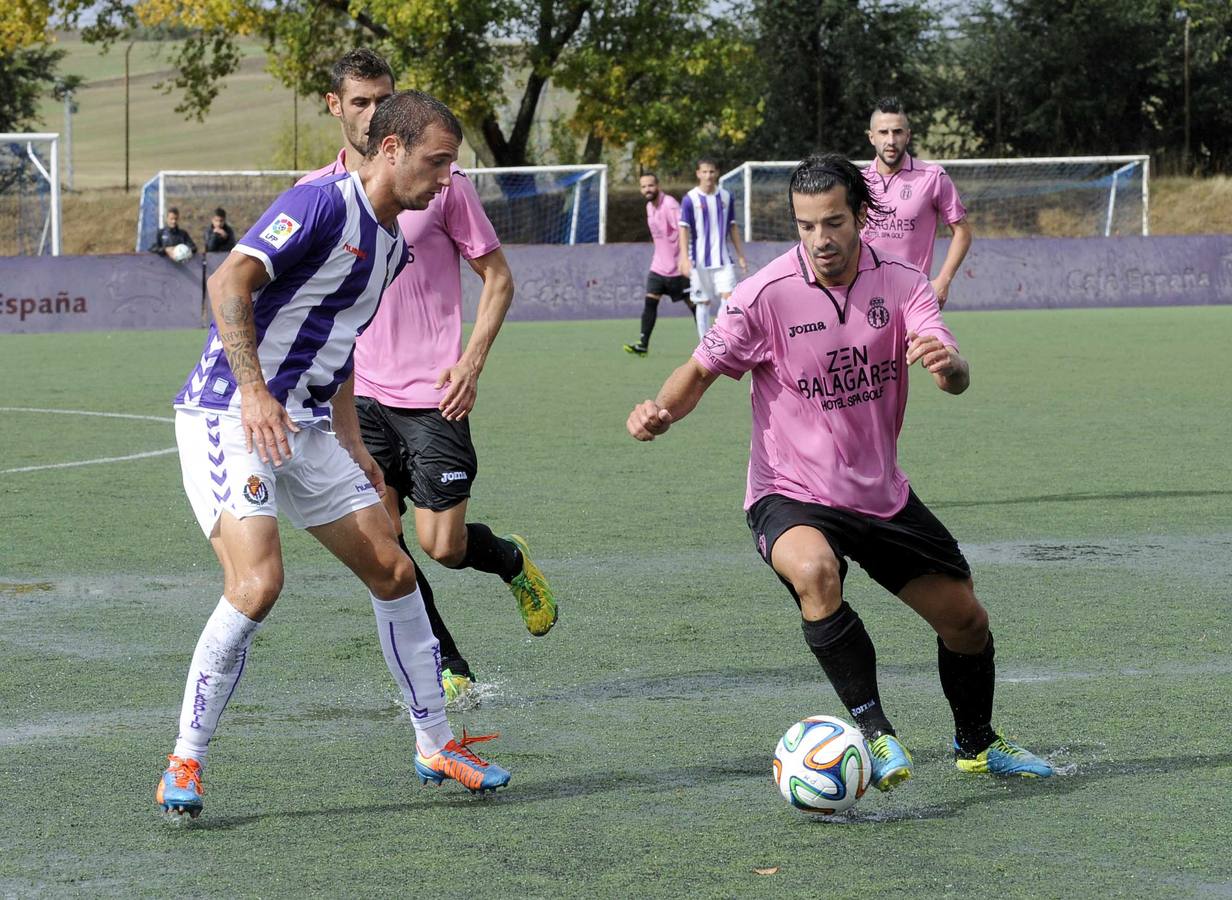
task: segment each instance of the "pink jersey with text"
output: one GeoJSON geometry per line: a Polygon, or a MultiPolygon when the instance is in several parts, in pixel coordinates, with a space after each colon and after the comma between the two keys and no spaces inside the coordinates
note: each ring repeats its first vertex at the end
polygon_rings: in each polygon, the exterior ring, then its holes
{"type": "Polygon", "coordinates": [[[441,373],[458,362],[461,353],[462,311],[460,255],[473,260],[501,247],[473,184],[458,166],[453,165],[450,185],[436,195],[425,210],[403,211],[397,219],[408,248],[408,263],[384,294],[375,317],[355,346],[355,393],[398,408],[437,408],[447,389],[434,386],[441,373]]]}
{"type": "Polygon", "coordinates": [[[769,493],[889,519],[905,506],[909,483],[897,463],[897,443],[908,395],[906,353],[908,332],[936,336],[947,346],[957,345],[942,319],[935,292],[919,269],[861,244],[858,273],[849,286],[828,289],[818,282],[803,247],[799,244],[739,285],[693,355],[705,369],[738,379],[751,370],[752,430],[745,509],[769,493]]]}
{"type": "Polygon", "coordinates": [[[916,160],[906,153],[901,170],[886,176],[877,171],[876,159],[863,171],[873,196],[891,211],[881,223],[868,223],[861,237],[880,251],[910,262],[918,267],[928,276],[931,272],[937,228],[939,217],[947,224],[958,222],[966,216],[966,210],[951,179],[941,166],[916,160]]]}
{"type": "Polygon", "coordinates": [[[681,209],[679,203],[671,195],[660,192],[658,205],[652,202],[646,204],[647,221],[653,242],[654,250],[650,271],[666,277],[675,277],[679,275],[678,260],[679,249],[678,240],[681,209]]]}

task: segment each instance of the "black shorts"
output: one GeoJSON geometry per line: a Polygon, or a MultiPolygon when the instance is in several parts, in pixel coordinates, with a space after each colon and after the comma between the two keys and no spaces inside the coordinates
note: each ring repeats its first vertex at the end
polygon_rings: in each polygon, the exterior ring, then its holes
{"type": "Polygon", "coordinates": [[[768,495],[756,501],[748,511],[747,519],[761,556],[770,565],[772,548],[779,537],[792,527],[803,525],[814,527],[826,537],[840,564],[840,577],[846,577],[848,556],[859,564],[871,578],[890,592],[896,594],[910,581],[926,574],[943,574],[965,579],[970,577],[970,568],[954,538],[911,490],[906,505],[889,520],[796,500],[777,494],[768,495]]]}
{"type": "Polygon", "coordinates": [[[383,471],[388,488],[398,493],[400,512],[405,512],[407,497],[415,507],[440,512],[451,508],[469,498],[472,484],[477,474],[477,458],[470,435],[469,420],[447,421],[438,409],[406,409],[390,407],[370,398],[355,397],[363,442],[383,471]]]}
{"type": "Polygon", "coordinates": [[[665,276],[652,271],[648,274],[645,293],[649,296],[668,296],[674,302],[688,299],[690,287],[690,282],[688,277],[682,275],[674,276],[665,276]]]}

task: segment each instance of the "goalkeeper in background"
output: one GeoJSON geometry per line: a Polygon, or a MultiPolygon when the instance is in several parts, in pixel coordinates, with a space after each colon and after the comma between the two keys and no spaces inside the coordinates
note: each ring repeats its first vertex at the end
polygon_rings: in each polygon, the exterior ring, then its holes
{"type": "Polygon", "coordinates": [[[952,230],[953,238],[937,277],[930,280],[940,306],[945,307],[950,286],[972,242],[972,229],[966,218],[966,210],[951,179],[941,166],[916,160],[906,151],[911,139],[909,120],[898,98],[886,97],[878,102],[870,118],[868,136],[876,157],[863,171],[872,196],[891,212],[880,222],[871,221],[864,227],[862,238],[877,250],[910,262],[930,278],[938,220],[942,217],[952,230]]]}
{"type": "Polygon", "coordinates": [[[171,207],[167,210],[164,227],[158,230],[153,243],[149,248],[149,252],[164,256],[177,262],[182,262],[196,253],[198,248],[188,232],[179,227],[179,211],[177,207],[171,207]],[[182,250],[176,249],[182,246],[188,250],[187,254],[182,250]]]}
{"type": "MultiPolygon", "coordinates": [[[[410,499],[420,548],[449,569],[471,568],[499,576],[509,587],[528,630],[535,635],[547,634],[557,619],[557,603],[545,576],[530,558],[525,540],[518,535],[496,536],[486,524],[466,522],[466,509],[478,466],[467,417],[475,404],[479,376],[514,295],[513,279],[498,240],[472,183],[455,163],[449,184],[423,209],[400,213],[397,220],[411,254],[407,265],[386,290],[374,319],[355,344],[356,405],[364,443],[383,471],[388,490],[383,497],[403,549],[409,555],[400,519],[410,499]],[[483,281],[476,318],[465,352],[461,352],[461,256],[483,281]]],[[[373,51],[361,48],[348,52],[334,64],[327,101],[331,113],[340,120],[344,144],[334,163],[304,177],[303,183],[359,167],[368,147],[368,124],[376,107],[394,92],[394,78],[388,63],[373,51]]],[[[416,573],[434,635],[441,644],[442,681],[448,702],[459,700],[475,682],[474,675],[435,606],[432,590],[417,565],[416,573]]]]}

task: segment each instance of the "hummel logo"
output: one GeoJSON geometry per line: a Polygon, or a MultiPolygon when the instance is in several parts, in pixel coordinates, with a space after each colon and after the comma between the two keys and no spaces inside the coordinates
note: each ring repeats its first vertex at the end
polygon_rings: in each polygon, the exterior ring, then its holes
{"type": "Polygon", "coordinates": [[[343,246],[344,250],[356,256],[360,259],[363,260],[367,259],[368,253],[345,242],[343,246]]]}
{"type": "Polygon", "coordinates": [[[440,480],[442,484],[447,484],[455,481],[466,480],[468,477],[466,472],[460,471],[442,473],[440,480]]]}

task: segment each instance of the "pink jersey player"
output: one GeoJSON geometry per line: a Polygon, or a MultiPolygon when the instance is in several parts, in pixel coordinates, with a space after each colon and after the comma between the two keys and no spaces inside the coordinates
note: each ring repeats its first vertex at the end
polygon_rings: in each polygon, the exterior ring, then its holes
{"type": "Polygon", "coordinates": [[[944,324],[932,288],[919,270],[863,245],[852,285],[827,287],[819,283],[803,247],[798,245],[737,286],[726,308],[692,356],[706,370],[736,378],[752,372],[752,439],[745,507],[772,493],[885,518],[895,515],[906,502],[909,483],[897,464],[897,441],[907,401],[907,334],[931,335],[953,348],[957,343],[944,324]]]}
{"type": "Polygon", "coordinates": [[[905,151],[912,137],[909,122],[900,102],[893,98],[883,98],[871,115],[868,136],[877,158],[863,171],[874,201],[886,210],[884,216],[870,216],[862,237],[881,252],[911,262],[931,277],[935,242],[939,221],[951,227],[953,235],[945,258],[932,282],[941,306],[945,306],[951,284],[972,242],[972,230],[966,218],[966,210],[950,177],[941,166],[915,159],[905,151]]]}
{"type": "Polygon", "coordinates": [[[970,371],[942,317],[936,293],[921,269],[862,242],[859,231],[876,203],[864,174],[840,154],[806,158],[792,173],[789,196],[800,243],[737,287],[720,316],[690,358],[670,375],[655,398],[638,404],[628,416],[627,429],[639,441],[653,441],[690,413],[721,374],[737,379],[751,372],[752,429],[745,510],[757,551],[787,587],[799,607],[804,640],[868,743],[872,785],[886,792],[912,776],[912,761],[881,702],[875,646],[858,614],[843,597],[849,559],[928,622],[938,637],[938,673],[956,725],[952,748],[960,772],[1042,777],[1054,774],[1051,765],[993,729],[994,653],[988,613],[975,595],[970,568],[955,539],[913,491],[897,462],[897,443],[908,397],[908,368],[918,361],[941,390],[957,396],[969,387],[970,371]]]}

